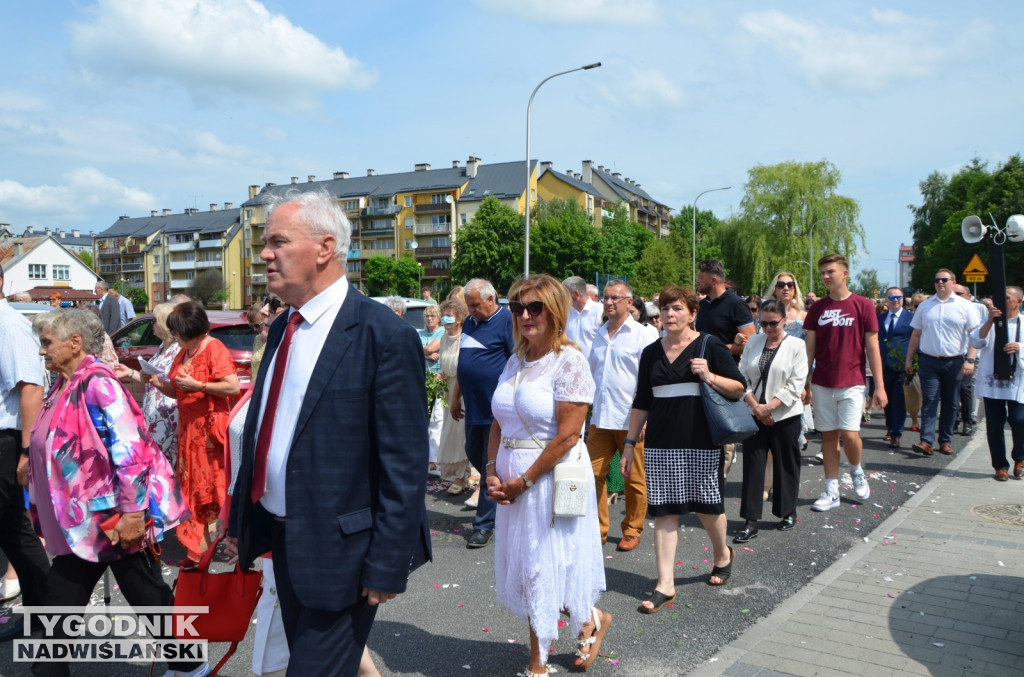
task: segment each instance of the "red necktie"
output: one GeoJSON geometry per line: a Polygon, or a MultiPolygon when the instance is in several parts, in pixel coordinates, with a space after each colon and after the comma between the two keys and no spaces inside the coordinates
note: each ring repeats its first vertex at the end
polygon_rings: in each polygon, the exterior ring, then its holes
{"type": "Polygon", "coordinates": [[[290,316],[282,339],[276,353],[276,358],[263,418],[258,435],[255,453],[255,460],[251,493],[251,498],[254,504],[264,495],[266,482],[266,469],[278,401],[285,375],[290,345],[296,326],[304,320],[299,312],[295,311],[290,316]]]}

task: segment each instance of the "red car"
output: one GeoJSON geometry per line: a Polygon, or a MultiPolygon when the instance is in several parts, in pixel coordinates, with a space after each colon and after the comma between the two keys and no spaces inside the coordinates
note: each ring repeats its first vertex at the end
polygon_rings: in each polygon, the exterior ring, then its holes
{"type": "MultiPolygon", "coordinates": [[[[235,311],[216,311],[208,310],[207,314],[211,327],[210,336],[219,340],[227,347],[235,364],[240,388],[245,391],[251,387],[251,372],[250,367],[253,343],[257,332],[247,323],[245,312],[235,311]]],[[[119,361],[130,368],[139,370],[139,358],[149,359],[156,353],[161,342],[154,332],[154,318],[152,314],[146,314],[138,317],[117,331],[111,338],[119,361]]],[[[145,387],[133,381],[129,386],[135,399],[141,404],[145,387]]]]}

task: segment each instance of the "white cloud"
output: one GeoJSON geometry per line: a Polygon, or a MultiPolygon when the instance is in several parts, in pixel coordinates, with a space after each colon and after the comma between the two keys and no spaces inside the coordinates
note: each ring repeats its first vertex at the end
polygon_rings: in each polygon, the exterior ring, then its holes
{"type": "Polygon", "coordinates": [[[658,14],[658,8],[655,0],[475,0],[477,5],[486,11],[501,14],[510,14],[537,23],[580,24],[649,24],[655,20],[658,14]]]}
{"type": "Polygon", "coordinates": [[[687,101],[682,88],[663,72],[655,68],[643,68],[633,67],[626,73],[619,74],[613,72],[613,83],[601,83],[594,86],[595,91],[612,107],[628,111],[654,111],[682,107],[687,101]]]}
{"type": "Polygon", "coordinates": [[[198,100],[216,99],[227,93],[262,99],[281,108],[309,109],[315,107],[319,94],[340,89],[358,89],[370,86],[376,78],[359,60],[349,57],[340,47],[327,45],[303,28],[293,25],[284,15],[272,13],[257,0],[99,0],[88,22],[71,24],[71,54],[83,67],[86,77],[115,82],[130,78],[164,77],[183,86],[198,100]]]}
{"type": "MultiPolygon", "coordinates": [[[[955,58],[964,58],[962,48],[977,38],[964,35],[952,41],[933,37],[932,22],[916,19],[896,10],[876,11],[869,12],[869,16],[852,22],[856,29],[803,19],[777,11],[752,12],[741,16],[740,23],[748,32],[774,45],[781,51],[791,53],[809,82],[819,86],[834,86],[842,89],[874,91],[884,89],[898,82],[925,78],[939,73],[944,64],[955,58]]],[[[972,31],[984,30],[976,25],[972,31]]]]}
{"type": "Polygon", "coordinates": [[[15,221],[22,220],[28,225],[39,222],[49,225],[54,220],[78,221],[88,218],[87,209],[106,207],[138,211],[148,209],[157,201],[147,192],[130,187],[92,167],[87,166],[72,170],[64,176],[65,182],[59,185],[40,185],[30,186],[9,179],[0,180],[0,216],[16,225],[15,221]]]}
{"type": "Polygon", "coordinates": [[[14,90],[8,89],[0,89],[0,111],[9,112],[34,112],[44,110],[46,106],[45,102],[41,99],[35,96],[14,90]]]}

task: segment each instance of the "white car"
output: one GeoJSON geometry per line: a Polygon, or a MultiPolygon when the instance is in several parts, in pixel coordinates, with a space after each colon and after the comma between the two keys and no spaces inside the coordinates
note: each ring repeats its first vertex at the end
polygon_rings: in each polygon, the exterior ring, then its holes
{"type": "MultiPolygon", "coordinates": [[[[425,328],[423,317],[423,312],[426,307],[434,304],[419,299],[401,297],[406,305],[406,311],[403,318],[418,330],[425,328]]],[[[380,296],[370,298],[383,304],[388,297],[380,296]]]]}

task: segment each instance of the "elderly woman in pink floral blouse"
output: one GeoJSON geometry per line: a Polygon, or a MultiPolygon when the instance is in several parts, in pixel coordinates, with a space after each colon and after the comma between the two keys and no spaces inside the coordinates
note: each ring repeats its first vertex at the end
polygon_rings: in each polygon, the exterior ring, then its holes
{"type": "MultiPolygon", "coordinates": [[[[39,337],[45,368],[58,373],[32,429],[29,458],[29,489],[33,520],[53,559],[45,602],[47,606],[84,607],[104,570],[109,566],[128,602],[134,606],[169,606],[172,591],[163,580],[155,545],[165,533],[190,516],[169,464],[148,434],[141,411],[108,366],[94,357],[103,347],[103,328],[97,315],[82,309],[63,309],[35,316],[33,327],[39,337]]],[[[68,674],[68,663],[37,664],[35,674],[68,674]]],[[[171,663],[171,671],[187,672],[199,668],[200,663],[171,663]]],[[[62,633],[63,622],[57,622],[54,635],[62,633]]]]}

